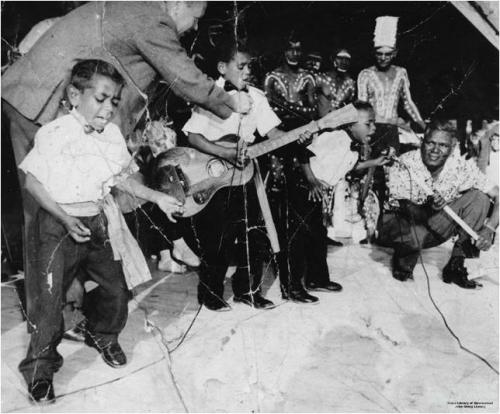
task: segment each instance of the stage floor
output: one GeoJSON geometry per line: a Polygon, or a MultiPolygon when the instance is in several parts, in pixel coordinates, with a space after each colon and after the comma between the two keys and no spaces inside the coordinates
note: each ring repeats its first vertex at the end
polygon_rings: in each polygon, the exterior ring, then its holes
{"type": "MultiPolygon", "coordinates": [[[[343,284],[344,290],[339,293],[318,293],[320,304],[302,305],[281,301],[278,283],[269,275],[267,296],[279,305],[273,310],[260,311],[232,302],[230,283],[226,285],[226,296],[233,310],[218,313],[202,308],[184,341],[174,350],[199,309],[196,299],[197,273],[175,274],[155,271],[154,280],[143,286],[130,304],[129,320],[120,340],[129,360],[127,367],[116,369],[108,367],[94,350],[80,343],[63,340],[58,349],[66,361],[54,380],[57,403],[42,407],[28,402],[26,387],[16,367],[26,352],[28,339],[14,283],[2,284],[2,318],[1,411],[6,412],[360,412],[498,412],[498,375],[481,360],[460,348],[430,300],[426,276],[420,264],[415,271],[415,281],[402,283],[391,278],[389,249],[351,244],[340,248],[330,246],[328,256],[332,279],[343,284]]],[[[451,247],[450,243],[423,252],[432,297],[463,346],[484,358],[498,371],[498,294],[498,245],[480,258],[487,275],[480,279],[485,287],[471,292],[442,282],[440,270],[447,260],[451,247]]]]}

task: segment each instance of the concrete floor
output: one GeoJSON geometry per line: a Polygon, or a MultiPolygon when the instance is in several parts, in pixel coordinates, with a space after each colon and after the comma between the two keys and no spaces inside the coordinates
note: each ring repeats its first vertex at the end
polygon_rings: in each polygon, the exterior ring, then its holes
{"type": "MultiPolygon", "coordinates": [[[[267,296],[280,305],[273,310],[258,311],[231,301],[229,284],[225,294],[233,308],[230,312],[215,313],[203,308],[181,346],[173,351],[196,314],[196,273],[174,274],[155,272],[153,281],[142,287],[130,305],[129,320],[120,340],[130,363],[120,370],[106,366],[96,351],[79,343],[64,341],[58,347],[66,362],[54,380],[57,402],[49,406],[32,405],[28,400],[25,385],[16,367],[25,354],[28,338],[13,283],[2,284],[2,327],[1,412],[399,412],[498,412],[498,375],[481,360],[460,348],[430,301],[427,280],[422,266],[417,266],[414,282],[401,283],[391,277],[389,266],[389,249],[351,244],[340,248],[330,247],[328,258],[332,279],[343,283],[344,291],[340,293],[319,293],[320,303],[315,305],[301,305],[281,301],[278,287],[270,275],[267,296]]],[[[483,357],[498,371],[498,245],[480,259],[487,276],[480,278],[484,286],[481,290],[469,291],[441,282],[439,269],[445,264],[451,247],[450,243],[424,252],[423,257],[433,298],[463,346],[483,357]]]]}

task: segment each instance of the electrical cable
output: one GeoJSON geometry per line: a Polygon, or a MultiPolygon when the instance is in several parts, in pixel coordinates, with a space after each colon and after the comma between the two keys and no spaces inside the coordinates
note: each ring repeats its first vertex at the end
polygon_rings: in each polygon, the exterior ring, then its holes
{"type": "MultiPolygon", "coordinates": [[[[422,245],[415,230],[415,221],[413,216],[411,210],[409,210],[411,222],[411,227],[419,248],[418,252],[420,263],[424,271],[425,277],[426,275],[427,291],[428,295],[431,302],[434,307],[439,314],[446,328],[449,332],[455,339],[462,350],[472,355],[484,363],[499,376],[499,371],[493,367],[491,363],[487,361],[484,357],[472,351],[463,345],[460,339],[449,325],[447,320],[445,316],[435,301],[431,291],[430,283],[430,279],[426,268],[424,262],[421,251],[422,249],[422,245]]],[[[411,197],[413,184],[412,180],[411,173],[407,165],[401,162],[397,162],[406,169],[409,177],[410,191],[410,195],[411,197]]]]}

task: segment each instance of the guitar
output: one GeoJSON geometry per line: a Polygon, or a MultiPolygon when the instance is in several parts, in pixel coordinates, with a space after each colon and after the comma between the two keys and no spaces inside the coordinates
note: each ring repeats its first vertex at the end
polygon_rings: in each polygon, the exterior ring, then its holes
{"type": "MultiPolygon", "coordinates": [[[[184,213],[181,217],[189,217],[194,215],[204,208],[219,189],[229,186],[242,186],[251,180],[254,174],[254,166],[251,162],[244,169],[239,169],[227,161],[210,154],[203,153],[195,149],[186,147],[175,147],[159,155],[157,161],[157,169],[162,171],[163,177],[158,186],[159,190],[174,196],[184,203],[184,213]]],[[[299,139],[300,135],[308,131],[313,133],[326,128],[336,128],[345,124],[356,122],[358,118],[358,112],[351,104],[338,110],[334,111],[317,121],[313,121],[292,131],[287,132],[281,138],[269,140],[248,147],[247,154],[249,158],[253,159],[291,143],[299,139]]],[[[228,135],[215,142],[219,145],[232,147],[239,138],[235,135],[228,135]]]]}

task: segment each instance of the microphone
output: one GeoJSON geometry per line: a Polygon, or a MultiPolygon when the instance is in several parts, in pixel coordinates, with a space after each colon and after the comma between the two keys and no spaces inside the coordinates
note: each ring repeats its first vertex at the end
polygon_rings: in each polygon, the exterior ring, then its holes
{"type": "MultiPolygon", "coordinates": [[[[454,211],[447,205],[443,206],[443,211],[452,219],[475,241],[479,240],[479,235],[454,211]]],[[[392,161],[398,163],[402,166],[406,168],[410,177],[409,178],[419,186],[424,192],[428,196],[434,196],[434,190],[430,187],[427,184],[420,176],[412,176],[408,167],[396,157],[394,152],[394,155],[389,155],[392,161]]],[[[390,146],[389,150],[392,148],[390,146]]]]}

